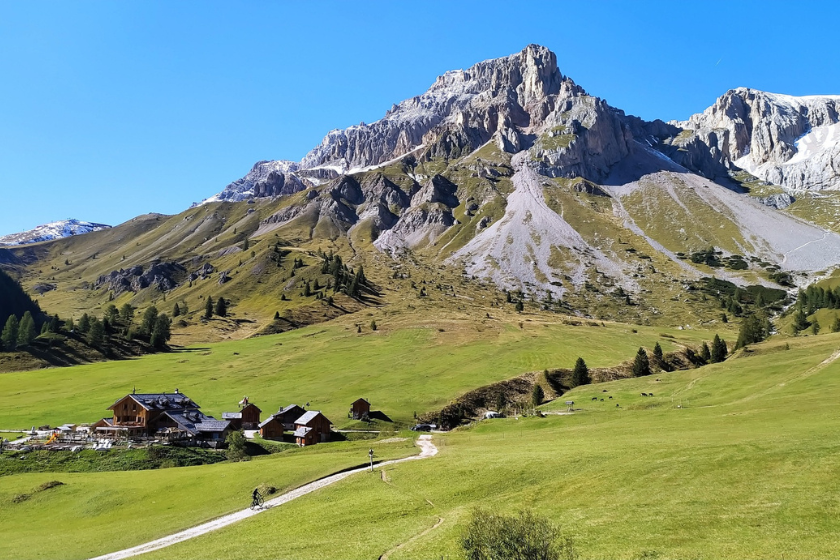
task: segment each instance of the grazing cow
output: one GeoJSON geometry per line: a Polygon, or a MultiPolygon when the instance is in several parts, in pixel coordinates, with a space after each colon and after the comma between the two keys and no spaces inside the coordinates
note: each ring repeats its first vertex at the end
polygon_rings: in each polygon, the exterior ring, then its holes
{"type": "Polygon", "coordinates": [[[601,391],[603,392],[607,392],[607,390],[605,389],[603,390],[601,391]]]}
{"type": "Polygon", "coordinates": [[[620,406],[617,402],[616,407],[620,407],[620,406]]]}
{"type": "Polygon", "coordinates": [[[609,396],[609,399],[613,399],[613,396],[609,396]]]}
{"type": "Polygon", "coordinates": [[[605,400],[602,398],[601,397],[600,402],[603,402],[605,400]]]}
{"type": "Polygon", "coordinates": [[[653,397],[654,395],[653,393],[649,393],[648,395],[649,397],[653,397]]]}
{"type": "Polygon", "coordinates": [[[641,393],[641,396],[646,397],[647,395],[647,393],[641,393]]]}
{"type": "Polygon", "coordinates": [[[591,397],[593,398],[590,400],[595,401],[599,398],[597,397],[591,397]]]}

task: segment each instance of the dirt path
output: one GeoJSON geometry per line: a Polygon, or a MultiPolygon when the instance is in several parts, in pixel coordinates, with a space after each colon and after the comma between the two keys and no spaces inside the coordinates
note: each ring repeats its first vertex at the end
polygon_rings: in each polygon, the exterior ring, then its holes
{"type": "Polygon", "coordinates": [[[444,518],[439,517],[437,522],[431,527],[426,529],[419,533],[415,535],[406,541],[393,548],[379,557],[379,560],[388,560],[390,554],[396,552],[412,542],[426,535],[432,531],[437,528],[444,522],[444,518]]]}
{"type": "MultiPolygon", "coordinates": [[[[264,512],[322,488],[340,481],[354,474],[369,470],[369,466],[338,473],[305,485],[267,501],[261,509],[253,510],[249,508],[232,513],[202,524],[168,536],[138,546],[96,557],[91,560],[119,560],[158,550],[208,533],[233,524],[264,512]]],[[[431,435],[421,435],[417,442],[421,450],[420,454],[402,459],[387,461],[378,464],[373,467],[378,468],[404,462],[433,457],[438,453],[438,448],[431,442],[431,435]]]]}

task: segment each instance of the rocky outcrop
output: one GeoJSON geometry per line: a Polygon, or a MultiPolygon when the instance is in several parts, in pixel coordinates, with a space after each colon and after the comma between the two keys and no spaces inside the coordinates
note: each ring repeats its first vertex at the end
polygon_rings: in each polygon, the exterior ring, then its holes
{"type": "Polygon", "coordinates": [[[767,206],[780,210],[786,208],[795,202],[795,198],[787,193],[780,193],[756,199],[761,203],[767,206]]]}
{"type": "Polygon", "coordinates": [[[205,202],[225,201],[233,202],[245,200],[255,197],[269,197],[292,194],[306,189],[307,185],[294,173],[299,169],[299,163],[288,161],[260,161],[255,164],[249,173],[242,178],[230,184],[219,194],[206,200],[205,202]]]}
{"type": "Polygon", "coordinates": [[[113,271],[107,275],[100,276],[93,285],[97,289],[103,287],[112,291],[117,295],[129,291],[136,292],[149,287],[155,287],[162,291],[167,291],[173,289],[177,286],[180,279],[186,273],[186,269],[181,265],[173,262],[155,262],[144,271],[143,267],[138,265],[127,269],[122,269],[113,271]]]}
{"type": "Polygon", "coordinates": [[[708,177],[711,169],[744,170],[764,180],[791,190],[817,190],[840,187],[840,120],[837,113],[840,108],[840,96],[818,96],[798,97],[775,94],[744,88],[739,88],[727,92],[701,114],[694,115],[686,121],[671,123],[685,130],[675,143],[689,157],[678,162],[692,170],[699,171],[708,177]]]}

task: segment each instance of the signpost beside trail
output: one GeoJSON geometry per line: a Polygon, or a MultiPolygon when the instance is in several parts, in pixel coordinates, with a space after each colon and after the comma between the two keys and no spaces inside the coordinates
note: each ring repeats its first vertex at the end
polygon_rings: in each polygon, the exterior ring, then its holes
{"type": "Polygon", "coordinates": [[[370,468],[371,472],[373,472],[373,460],[374,452],[372,448],[369,450],[370,468]]]}
{"type": "Polygon", "coordinates": [[[565,401],[565,403],[568,407],[568,412],[571,412],[574,404],[574,401],[565,401]]]}

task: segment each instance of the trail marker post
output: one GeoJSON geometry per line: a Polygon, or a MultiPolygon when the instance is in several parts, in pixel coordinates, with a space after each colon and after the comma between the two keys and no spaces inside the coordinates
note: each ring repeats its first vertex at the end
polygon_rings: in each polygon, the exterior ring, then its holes
{"type": "Polygon", "coordinates": [[[370,468],[371,472],[373,472],[373,460],[374,452],[372,448],[369,450],[370,468]]]}

